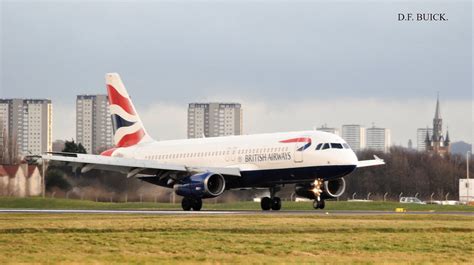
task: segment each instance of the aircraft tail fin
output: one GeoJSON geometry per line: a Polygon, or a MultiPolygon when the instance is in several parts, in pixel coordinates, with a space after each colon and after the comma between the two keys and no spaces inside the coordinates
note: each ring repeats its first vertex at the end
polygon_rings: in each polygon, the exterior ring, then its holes
{"type": "Polygon", "coordinates": [[[153,141],[153,140],[146,131],[140,118],[123,83],[118,73],[106,73],[106,85],[108,94],[109,106],[113,123],[114,143],[116,147],[127,147],[135,145],[139,143],[153,141]]]}

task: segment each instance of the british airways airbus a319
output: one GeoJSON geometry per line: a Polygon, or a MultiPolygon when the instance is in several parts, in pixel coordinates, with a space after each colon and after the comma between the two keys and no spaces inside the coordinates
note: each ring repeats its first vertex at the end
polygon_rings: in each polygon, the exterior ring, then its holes
{"type": "Polygon", "coordinates": [[[314,200],[314,209],[324,209],[326,199],[342,196],[346,185],[343,177],[348,175],[357,168],[384,164],[384,161],[374,156],[373,160],[359,161],[347,143],[340,137],[334,134],[317,131],[302,131],[249,135],[178,140],[156,141],[148,134],[118,74],[109,72],[106,77],[109,105],[114,127],[114,139],[115,147],[105,151],[100,155],[61,153],[48,153],[40,156],[43,160],[74,167],[83,173],[95,169],[121,172],[129,178],[138,178],[147,182],[168,188],[172,188],[177,195],[183,196],[182,209],[199,211],[202,207],[202,199],[220,196],[225,190],[255,188],[269,189],[270,197],[261,198],[261,210],[281,210],[281,200],[276,194],[284,184],[295,184],[295,193],[299,196],[314,200]]]}

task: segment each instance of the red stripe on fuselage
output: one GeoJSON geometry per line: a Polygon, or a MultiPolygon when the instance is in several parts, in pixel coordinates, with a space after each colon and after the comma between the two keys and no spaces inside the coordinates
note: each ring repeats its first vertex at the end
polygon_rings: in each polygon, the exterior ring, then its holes
{"type": "Polygon", "coordinates": [[[114,104],[118,105],[123,108],[126,112],[132,115],[136,114],[129,99],[124,97],[111,85],[107,84],[108,96],[110,105],[114,104]]]}
{"type": "Polygon", "coordinates": [[[106,150],[101,153],[100,155],[105,156],[111,156],[114,151],[118,149],[116,148],[112,148],[107,150],[106,150]]]}
{"type": "Polygon", "coordinates": [[[143,129],[142,129],[130,134],[128,134],[122,137],[117,145],[119,147],[125,147],[132,146],[136,144],[141,141],[142,138],[144,137],[145,133],[143,129]]]}
{"type": "Polygon", "coordinates": [[[294,138],[286,140],[283,140],[279,142],[281,143],[287,143],[304,142],[311,142],[311,138],[303,137],[299,137],[301,138],[294,138]]]}

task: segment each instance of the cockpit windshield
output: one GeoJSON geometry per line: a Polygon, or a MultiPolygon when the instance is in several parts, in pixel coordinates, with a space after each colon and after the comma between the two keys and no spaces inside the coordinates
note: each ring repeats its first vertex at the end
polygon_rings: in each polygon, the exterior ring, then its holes
{"type": "Polygon", "coordinates": [[[349,145],[346,143],[319,143],[316,148],[315,150],[319,150],[334,149],[350,149],[349,145]]]}

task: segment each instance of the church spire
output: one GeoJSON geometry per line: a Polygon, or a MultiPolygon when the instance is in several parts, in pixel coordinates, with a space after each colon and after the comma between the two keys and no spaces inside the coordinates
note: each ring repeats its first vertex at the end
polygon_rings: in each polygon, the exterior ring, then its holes
{"type": "Polygon", "coordinates": [[[425,143],[426,145],[430,145],[430,141],[429,130],[427,126],[426,132],[425,143]]]}
{"type": "Polygon", "coordinates": [[[435,113],[435,117],[433,118],[437,119],[441,119],[440,109],[439,104],[439,93],[438,91],[437,97],[436,108],[435,113]]]}
{"type": "Polygon", "coordinates": [[[432,140],[433,142],[437,142],[441,141],[442,135],[442,121],[440,113],[439,95],[439,91],[437,97],[435,115],[433,121],[433,129],[432,140]]]}
{"type": "Polygon", "coordinates": [[[449,145],[450,141],[449,136],[449,131],[448,130],[450,129],[447,129],[446,133],[445,144],[445,145],[449,145]]]}

